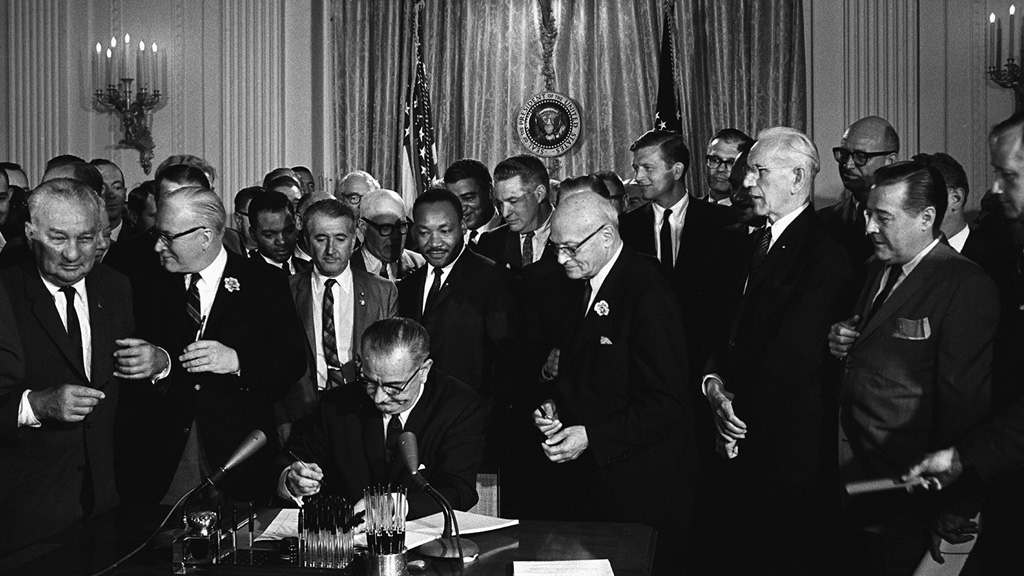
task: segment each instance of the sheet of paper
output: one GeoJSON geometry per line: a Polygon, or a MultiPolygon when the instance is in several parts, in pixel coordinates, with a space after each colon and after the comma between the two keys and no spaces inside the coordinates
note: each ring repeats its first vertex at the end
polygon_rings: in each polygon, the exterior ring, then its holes
{"type": "Polygon", "coordinates": [[[298,534],[298,515],[299,509],[284,508],[286,509],[281,509],[265,530],[256,539],[256,541],[276,540],[280,540],[286,537],[296,537],[298,534]]]}
{"type": "Polygon", "coordinates": [[[513,561],[513,576],[560,576],[567,575],[578,576],[614,576],[609,559],[594,559],[592,560],[543,561],[513,561]]]}

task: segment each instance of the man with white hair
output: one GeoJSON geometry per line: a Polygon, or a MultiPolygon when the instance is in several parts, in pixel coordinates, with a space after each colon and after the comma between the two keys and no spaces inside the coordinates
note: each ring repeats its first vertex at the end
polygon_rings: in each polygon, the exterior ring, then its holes
{"type": "Polygon", "coordinates": [[[777,573],[826,573],[828,527],[836,526],[834,501],[836,457],[838,364],[830,356],[826,339],[832,322],[842,319],[852,301],[851,270],[846,254],[811,207],[815,176],[819,170],[818,150],[805,134],[792,128],[778,127],[762,131],[749,154],[744,185],[749,188],[755,212],[768,220],[727,272],[732,280],[726,300],[734,309],[728,330],[714,346],[702,384],[717,426],[719,452],[729,460],[719,461],[712,485],[716,502],[711,541],[728,545],[714,554],[722,574],[751,574],[770,564],[777,573]],[[744,550],[744,554],[726,553],[730,550],[744,550]]]}
{"type": "Polygon", "coordinates": [[[355,170],[345,175],[337,184],[333,195],[338,199],[350,205],[358,216],[360,212],[361,201],[366,194],[374,190],[379,190],[381,186],[377,180],[370,174],[361,170],[355,170]]]}
{"type": "Polygon", "coordinates": [[[393,191],[384,189],[379,189],[366,193],[359,206],[354,206],[353,210],[361,213],[357,223],[358,233],[363,245],[352,254],[353,269],[362,270],[394,282],[414,271],[425,263],[424,257],[418,253],[404,248],[411,224],[408,218],[405,204],[400,195],[393,191]]]}

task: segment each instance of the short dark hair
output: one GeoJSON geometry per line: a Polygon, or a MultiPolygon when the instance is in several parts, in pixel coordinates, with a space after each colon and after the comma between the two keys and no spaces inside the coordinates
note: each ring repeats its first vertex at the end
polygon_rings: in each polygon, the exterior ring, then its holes
{"type": "Polygon", "coordinates": [[[288,175],[280,175],[270,179],[269,181],[264,181],[263,189],[268,192],[272,191],[276,188],[284,186],[290,187],[293,186],[299,188],[301,192],[301,183],[292,176],[288,175]]]}
{"type": "Polygon", "coordinates": [[[969,192],[969,183],[965,171],[960,163],[950,155],[942,152],[938,152],[933,154],[920,154],[913,156],[911,160],[930,165],[940,172],[945,182],[947,188],[961,188],[964,192],[964,198],[965,202],[969,192]]]}
{"type": "MultiPolygon", "coordinates": [[[[47,167],[47,172],[59,169],[70,168],[71,174],[67,177],[73,180],[86,185],[93,189],[98,194],[102,194],[104,189],[104,183],[102,175],[96,167],[81,160],[81,162],[76,162],[60,163],[47,167]]],[[[44,172],[44,178],[48,175],[44,172]]]]}
{"type": "Polygon", "coordinates": [[[402,317],[392,317],[375,322],[365,329],[361,338],[361,349],[364,356],[368,354],[378,354],[387,356],[403,349],[408,350],[412,355],[415,363],[420,364],[429,358],[430,343],[429,334],[425,328],[413,320],[402,317]]]}
{"type": "Polygon", "coordinates": [[[87,163],[83,158],[69,154],[62,154],[54,157],[47,161],[45,168],[47,170],[57,167],[77,163],[87,163]]]}
{"type": "Polygon", "coordinates": [[[234,209],[237,213],[241,211],[241,206],[246,205],[257,195],[262,193],[263,189],[258,186],[253,186],[244,188],[238,192],[236,194],[234,198],[234,209]]]}
{"type": "Polygon", "coordinates": [[[523,154],[507,158],[498,163],[493,172],[493,181],[503,181],[518,177],[526,184],[532,188],[542,184],[548,193],[550,192],[550,182],[548,172],[544,164],[538,157],[527,154],[523,154]]]}
{"type": "Polygon", "coordinates": [[[185,164],[176,164],[167,166],[157,172],[154,179],[158,186],[162,182],[167,182],[185,186],[192,186],[206,189],[210,189],[210,183],[204,171],[197,167],[185,164]]]}
{"type": "Polygon", "coordinates": [[[606,170],[595,172],[592,175],[600,179],[605,185],[612,197],[619,196],[624,196],[626,193],[624,184],[620,176],[614,170],[606,170]]]}
{"type": "Polygon", "coordinates": [[[161,173],[168,167],[181,164],[194,167],[198,169],[208,176],[207,180],[209,184],[207,186],[212,185],[217,176],[217,170],[202,158],[188,154],[172,155],[165,159],[158,167],[154,178],[159,181],[161,173]]]}
{"type": "Polygon", "coordinates": [[[120,171],[120,167],[115,163],[108,159],[100,158],[94,158],[88,163],[95,166],[113,166],[120,171]]]}
{"type": "Polygon", "coordinates": [[[272,189],[274,183],[286,178],[292,181],[296,185],[302,187],[293,169],[285,167],[280,167],[272,170],[265,175],[263,180],[262,187],[266,190],[272,189]]]}
{"type": "Polygon", "coordinates": [[[139,215],[145,208],[147,199],[152,196],[154,201],[158,200],[159,192],[154,180],[148,180],[143,182],[130,191],[128,195],[126,204],[128,211],[139,215]]]}
{"type": "Polygon", "coordinates": [[[307,174],[312,178],[312,173],[311,171],[308,167],[299,165],[301,166],[296,166],[291,168],[295,173],[303,172],[307,174]]]}
{"type": "Polygon", "coordinates": [[[308,233],[309,227],[309,222],[316,216],[323,216],[329,218],[348,218],[356,225],[356,215],[352,208],[347,204],[333,198],[326,198],[317,201],[310,205],[302,214],[302,229],[308,233]]]}
{"type": "Polygon", "coordinates": [[[663,130],[651,130],[642,135],[633,142],[629,149],[632,153],[643,148],[657,146],[668,164],[679,162],[684,165],[684,176],[688,170],[690,163],[690,153],[682,136],[674,132],[663,130]]]}
{"type": "Polygon", "coordinates": [[[286,212],[291,215],[295,215],[290,201],[283,193],[272,191],[267,191],[253,197],[248,207],[249,222],[254,226],[258,223],[258,215],[262,213],[269,213],[286,212]]]}
{"type": "Polygon", "coordinates": [[[434,186],[429,188],[419,195],[414,202],[413,209],[414,219],[417,210],[422,206],[427,204],[448,203],[452,208],[457,216],[461,218],[463,213],[462,204],[458,197],[452,192],[443,187],[438,186],[434,186]]]}
{"type": "Polygon", "coordinates": [[[754,139],[740,130],[733,128],[725,128],[720,130],[713,136],[709,142],[719,139],[725,142],[738,143],[742,146],[745,144],[748,150],[752,146],[754,139]]]}
{"type": "Polygon", "coordinates": [[[611,198],[611,195],[606,185],[598,176],[590,174],[582,176],[566,178],[559,183],[559,199],[564,198],[567,193],[583,191],[588,191],[593,192],[605,198],[611,198]]]}
{"type": "Polygon", "coordinates": [[[946,185],[941,173],[931,165],[916,161],[902,161],[880,168],[875,172],[873,188],[902,184],[906,184],[906,191],[903,204],[904,210],[917,215],[928,207],[935,207],[936,217],[933,223],[933,233],[939,231],[947,206],[948,199],[946,185]]]}
{"type": "Polygon", "coordinates": [[[481,162],[477,160],[468,158],[458,160],[452,163],[446,170],[444,174],[444,184],[453,184],[462,180],[469,179],[473,180],[481,189],[489,188],[492,184],[492,178],[486,166],[481,162]]]}

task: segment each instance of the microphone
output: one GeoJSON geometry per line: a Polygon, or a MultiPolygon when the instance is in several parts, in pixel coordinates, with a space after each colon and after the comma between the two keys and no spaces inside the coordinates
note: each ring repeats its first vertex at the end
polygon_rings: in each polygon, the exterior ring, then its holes
{"type": "Polygon", "coordinates": [[[250,458],[266,444],[267,439],[265,434],[262,430],[256,429],[251,432],[239,445],[234,452],[229,458],[226,463],[204,480],[203,485],[204,486],[217,484],[225,475],[228,471],[250,458]]]}
{"type": "Polygon", "coordinates": [[[444,519],[444,527],[442,535],[437,539],[426,543],[417,548],[418,552],[424,556],[435,558],[454,558],[471,561],[479,555],[479,547],[474,542],[460,538],[458,525],[454,510],[445,497],[433,487],[419,473],[418,443],[415,434],[410,431],[405,431],[399,437],[399,448],[402,459],[410,473],[414,483],[433,498],[442,508],[442,512],[444,519]]]}

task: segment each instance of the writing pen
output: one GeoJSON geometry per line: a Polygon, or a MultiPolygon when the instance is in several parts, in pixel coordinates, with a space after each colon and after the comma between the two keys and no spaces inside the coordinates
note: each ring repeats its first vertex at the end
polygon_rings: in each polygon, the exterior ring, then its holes
{"type": "MultiPolygon", "coordinates": [[[[304,466],[309,467],[311,466],[305,462],[300,458],[291,450],[289,450],[288,453],[295,461],[304,466]]],[[[324,477],[319,481],[322,486],[326,484],[324,477]]]]}

